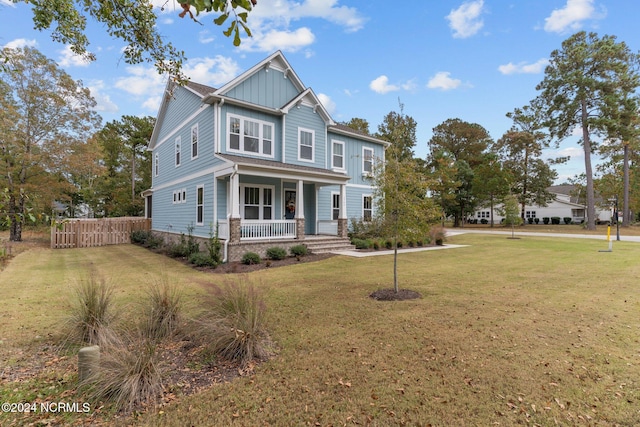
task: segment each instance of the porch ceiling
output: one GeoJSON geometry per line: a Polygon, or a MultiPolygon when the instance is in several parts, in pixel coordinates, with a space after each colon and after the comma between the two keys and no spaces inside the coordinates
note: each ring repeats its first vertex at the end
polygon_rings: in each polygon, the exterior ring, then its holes
{"type": "Polygon", "coordinates": [[[348,175],[330,170],[289,164],[268,160],[245,157],[227,154],[218,154],[216,155],[230,164],[237,165],[239,173],[243,174],[297,180],[313,181],[317,183],[332,184],[345,184],[351,179],[348,175]]]}

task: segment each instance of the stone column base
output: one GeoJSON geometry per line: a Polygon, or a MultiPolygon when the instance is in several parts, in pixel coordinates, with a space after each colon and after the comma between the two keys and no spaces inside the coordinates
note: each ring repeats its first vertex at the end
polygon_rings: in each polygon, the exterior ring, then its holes
{"type": "Polygon", "coordinates": [[[299,240],[304,240],[305,238],[305,219],[303,218],[296,218],[296,238],[299,240]]]}
{"type": "Polygon", "coordinates": [[[348,236],[348,220],[346,219],[338,219],[337,229],[337,233],[338,237],[345,238],[349,237],[348,236]]]}

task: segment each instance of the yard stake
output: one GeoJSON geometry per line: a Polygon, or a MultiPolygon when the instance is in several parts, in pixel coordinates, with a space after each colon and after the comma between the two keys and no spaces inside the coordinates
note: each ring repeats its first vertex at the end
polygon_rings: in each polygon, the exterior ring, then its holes
{"type": "Polygon", "coordinates": [[[599,250],[599,252],[612,252],[612,241],[610,237],[611,226],[609,225],[608,224],[607,231],[607,236],[608,246],[609,246],[608,250],[599,250]]]}

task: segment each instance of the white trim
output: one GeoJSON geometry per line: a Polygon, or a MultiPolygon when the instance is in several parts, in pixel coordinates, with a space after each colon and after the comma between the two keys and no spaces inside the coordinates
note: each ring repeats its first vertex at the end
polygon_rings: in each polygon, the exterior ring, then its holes
{"type": "Polygon", "coordinates": [[[330,216],[331,220],[335,220],[340,219],[340,211],[341,197],[341,193],[339,192],[332,191],[330,195],[330,216]],[[334,197],[337,196],[338,200],[338,204],[337,211],[338,209],[338,214],[337,218],[334,218],[334,211],[337,207],[334,207],[334,197]]]}
{"type": "Polygon", "coordinates": [[[205,197],[204,184],[200,184],[196,186],[196,198],[195,202],[196,208],[196,219],[195,223],[200,226],[204,225],[205,209],[205,197]],[[202,210],[202,221],[198,223],[198,211],[200,207],[202,210]],[[199,198],[200,189],[202,192],[202,203],[199,203],[198,196],[199,198]]]}
{"type": "Polygon", "coordinates": [[[361,167],[362,167],[361,171],[363,176],[369,176],[373,173],[374,163],[374,159],[375,151],[372,147],[363,146],[362,149],[362,163],[361,167]],[[366,151],[370,151],[371,153],[370,161],[371,165],[371,170],[366,172],[365,167],[365,162],[367,161],[367,157],[365,153],[366,151]]]}
{"type": "Polygon", "coordinates": [[[153,150],[157,149],[161,145],[165,142],[171,139],[178,132],[182,130],[184,126],[185,126],[190,122],[194,120],[200,113],[212,105],[206,104],[202,104],[196,112],[192,114],[175,127],[170,133],[166,135],[163,139],[153,146],[153,150]]]}
{"type": "MultiPolygon", "coordinates": [[[[298,161],[313,163],[315,160],[315,131],[311,129],[306,128],[298,127],[298,136],[297,140],[298,146],[298,161]],[[303,158],[301,155],[302,141],[301,136],[302,132],[311,134],[311,159],[303,158]]],[[[306,144],[305,147],[309,147],[306,144]]]]}
{"type": "Polygon", "coordinates": [[[367,221],[365,219],[365,205],[364,207],[365,198],[370,198],[371,200],[371,205],[370,209],[371,213],[371,217],[370,220],[374,219],[373,218],[374,211],[373,206],[373,198],[372,194],[362,194],[361,212],[363,221],[367,221]]]}
{"type": "MultiPolygon", "coordinates": [[[[258,188],[259,192],[258,199],[259,199],[258,210],[258,215],[260,217],[254,220],[265,220],[264,216],[264,207],[271,207],[271,218],[265,219],[268,220],[274,220],[276,211],[274,203],[276,194],[274,185],[270,185],[247,183],[239,185],[240,191],[240,215],[241,219],[245,220],[245,207],[246,203],[245,198],[245,188],[258,188]],[[268,205],[264,203],[264,192],[265,188],[271,190],[271,203],[268,205]]],[[[250,206],[256,206],[255,204],[250,206]]]]}
{"type": "Polygon", "coordinates": [[[191,160],[194,160],[198,158],[200,148],[199,139],[199,128],[198,123],[196,123],[191,127],[190,136],[190,142],[191,160]],[[194,147],[194,142],[193,138],[194,134],[194,129],[196,138],[195,143],[196,150],[196,154],[195,156],[193,155],[194,147]]]}
{"type": "Polygon", "coordinates": [[[227,152],[256,156],[267,158],[274,158],[275,144],[274,145],[275,129],[275,125],[274,123],[235,114],[227,114],[226,127],[226,148],[227,152]],[[258,125],[258,135],[253,137],[258,139],[258,152],[244,150],[243,137],[247,136],[245,128],[245,122],[249,122],[258,125]],[[239,121],[238,138],[238,149],[232,148],[231,145],[231,119],[235,119],[239,121]],[[264,133],[265,127],[270,128],[271,138],[267,141],[270,141],[270,149],[271,153],[267,154],[263,153],[264,147],[264,133]]]}
{"type": "Polygon", "coordinates": [[[160,160],[159,157],[159,153],[155,153],[154,158],[154,177],[158,177],[159,175],[159,164],[160,160]]]}
{"type": "Polygon", "coordinates": [[[330,165],[332,170],[342,172],[346,172],[346,157],[345,153],[346,149],[346,145],[344,141],[338,140],[334,140],[332,139],[330,143],[331,144],[330,157],[330,165]],[[336,167],[334,164],[334,155],[335,157],[334,148],[334,144],[341,145],[342,147],[342,152],[341,156],[342,160],[342,167],[336,167]]]}

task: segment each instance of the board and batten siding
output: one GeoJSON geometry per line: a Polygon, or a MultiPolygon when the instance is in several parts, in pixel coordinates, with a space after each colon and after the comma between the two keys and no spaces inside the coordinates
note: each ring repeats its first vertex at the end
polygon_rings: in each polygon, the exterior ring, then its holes
{"type": "MultiPolygon", "coordinates": [[[[370,187],[358,186],[353,186],[347,185],[346,190],[347,202],[346,209],[347,219],[362,219],[363,204],[362,200],[364,195],[369,195],[373,197],[374,193],[374,189],[370,187]]],[[[340,190],[339,186],[324,186],[319,189],[317,201],[318,207],[317,211],[319,220],[332,220],[332,194],[339,194],[340,190]]],[[[373,206],[374,215],[376,210],[375,201],[372,198],[373,206]]]]}
{"type": "Polygon", "coordinates": [[[255,104],[277,109],[282,107],[288,102],[296,96],[299,92],[288,78],[285,77],[282,71],[271,68],[267,71],[263,68],[241,83],[225,93],[226,96],[255,104]]]}

